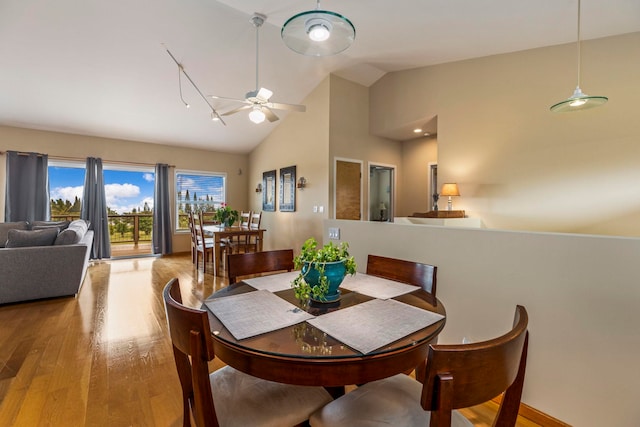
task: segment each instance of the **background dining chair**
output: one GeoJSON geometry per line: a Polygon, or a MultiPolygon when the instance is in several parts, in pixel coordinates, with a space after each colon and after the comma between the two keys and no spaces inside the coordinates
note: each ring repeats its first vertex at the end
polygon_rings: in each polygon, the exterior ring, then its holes
{"type": "MultiPolygon", "coordinates": [[[[223,239],[222,240],[223,243],[231,247],[231,253],[247,252],[248,237],[245,235],[236,236],[223,239]]],[[[251,219],[252,213],[251,211],[241,211],[239,218],[239,227],[249,228],[251,219]]]]}
{"type": "Polygon", "coordinates": [[[189,211],[188,214],[188,220],[189,230],[191,237],[191,247],[192,263],[195,264],[197,255],[197,241],[194,216],[193,212],[189,211]]]}
{"type": "MultiPolygon", "coordinates": [[[[248,235],[246,241],[245,252],[258,252],[259,245],[259,241],[260,237],[257,235],[248,235]]],[[[262,212],[252,212],[250,221],[249,225],[249,229],[256,230],[260,229],[261,223],[262,212]]]]}
{"type": "Polygon", "coordinates": [[[292,271],[294,267],[293,257],[293,249],[285,249],[283,250],[276,250],[251,253],[237,254],[231,254],[227,255],[227,260],[229,284],[236,283],[238,277],[242,276],[253,275],[266,272],[287,271],[292,271]]]}
{"type": "Polygon", "coordinates": [[[469,407],[488,401],[504,392],[493,426],[515,426],[524,382],[528,344],[528,316],[525,307],[517,305],[512,330],[498,338],[478,343],[454,345],[430,345],[425,379],[422,383],[402,374],[365,384],[332,402],[312,415],[309,422],[312,427],[352,427],[378,425],[411,426],[474,426],[471,422],[455,409],[469,407]]]}
{"type": "Polygon", "coordinates": [[[192,212],[194,232],[194,237],[196,248],[196,271],[199,267],[200,254],[202,254],[203,273],[204,271],[206,274],[206,267],[208,259],[213,259],[214,249],[214,239],[210,237],[207,237],[204,231],[201,214],[193,214],[192,212]]]}
{"type": "Polygon", "coordinates": [[[419,286],[425,291],[430,293],[435,297],[436,293],[437,271],[437,267],[432,265],[380,256],[368,254],[366,274],[372,275],[412,285],[419,286]]]}
{"type": "Polygon", "coordinates": [[[183,395],[183,426],[187,427],[191,425],[191,414],[198,427],[294,426],[303,424],[312,412],[331,401],[331,397],[323,387],[296,386],[278,383],[257,378],[241,372],[229,366],[225,366],[209,374],[208,362],[214,359],[214,350],[207,311],[185,307],[182,302],[178,278],[173,278],[165,287],[163,293],[169,332],[173,346],[174,357],[183,395]]]}

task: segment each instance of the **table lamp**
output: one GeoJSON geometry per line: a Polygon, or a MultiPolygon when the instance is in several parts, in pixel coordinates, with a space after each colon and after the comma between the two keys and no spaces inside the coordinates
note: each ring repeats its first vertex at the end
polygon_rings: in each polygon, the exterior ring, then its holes
{"type": "Polygon", "coordinates": [[[457,184],[458,183],[444,183],[440,195],[443,196],[448,196],[448,210],[451,211],[452,209],[452,201],[451,197],[454,196],[460,196],[459,190],[457,184]]]}
{"type": "Polygon", "coordinates": [[[380,205],[380,218],[383,222],[384,218],[384,213],[386,210],[386,206],[384,202],[381,202],[380,205]]]}

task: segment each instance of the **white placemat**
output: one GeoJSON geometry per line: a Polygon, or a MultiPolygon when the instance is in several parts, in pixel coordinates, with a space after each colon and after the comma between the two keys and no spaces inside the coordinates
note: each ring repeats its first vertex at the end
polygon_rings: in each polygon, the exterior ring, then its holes
{"type": "Polygon", "coordinates": [[[300,272],[298,271],[289,272],[265,276],[242,280],[246,283],[259,290],[267,290],[271,292],[276,292],[289,289],[291,288],[291,283],[300,272]]]}
{"type": "Polygon", "coordinates": [[[258,290],[258,291],[207,300],[205,304],[224,325],[237,340],[247,338],[286,327],[314,318],[314,316],[266,290],[258,290]]]}
{"type": "Polygon", "coordinates": [[[398,282],[362,273],[358,273],[352,276],[348,275],[344,279],[340,287],[348,290],[380,299],[390,299],[414,291],[419,287],[398,282]]]}
{"type": "Polygon", "coordinates": [[[389,344],[410,334],[426,327],[442,319],[444,316],[390,299],[386,300],[375,299],[360,304],[319,316],[307,322],[350,347],[364,354],[389,344]]]}

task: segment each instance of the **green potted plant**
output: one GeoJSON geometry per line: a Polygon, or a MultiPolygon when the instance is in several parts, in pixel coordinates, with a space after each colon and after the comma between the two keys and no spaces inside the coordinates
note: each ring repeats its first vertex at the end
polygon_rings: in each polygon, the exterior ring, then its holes
{"type": "Polygon", "coordinates": [[[223,202],[219,208],[215,212],[215,219],[219,222],[221,226],[231,226],[238,220],[239,216],[238,211],[230,208],[227,204],[223,202]]]}
{"type": "Polygon", "coordinates": [[[338,300],[340,295],[338,288],[347,273],[351,275],[356,273],[356,264],[354,258],[348,253],[348,243],[342,242],[335,246],[332,241],[320,248],[314,238],[310,238],[303,244],[301,253],[294,258],[295,269],[301,269],[300,273],[293,281],[291,285],[295,291],[296,298],[304,302],[310,299],[321,302],[332,302],[338,300]]]}

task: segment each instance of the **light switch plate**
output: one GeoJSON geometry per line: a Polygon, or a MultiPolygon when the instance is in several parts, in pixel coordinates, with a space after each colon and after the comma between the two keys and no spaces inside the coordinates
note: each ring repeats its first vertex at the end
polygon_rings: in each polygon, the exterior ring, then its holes
{"type": "Polygon", "coordinates": [[[340,229],[335,227],[329,227],[328,229],[328,233],[329,239],[333,239],[338,240],[340,239],[340,229]]]}

